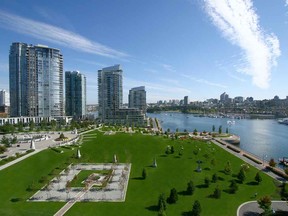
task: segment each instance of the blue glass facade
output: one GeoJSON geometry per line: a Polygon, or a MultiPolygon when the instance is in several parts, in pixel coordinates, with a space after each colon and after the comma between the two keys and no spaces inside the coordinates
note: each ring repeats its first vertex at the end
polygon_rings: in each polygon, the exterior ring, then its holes
{"type": "Polygon", "coordinates": [[[83,118],[86,114],[86,77],[82,74],[80,72],[76,71],[70,72],[72,71],[66,71],[65,74],[65,103],[65,107],[66,115],[71,116],[75,118],[83,118]]]}
{"type": "Polygon", "coordinates": [[[11,116],[38,116],[42,117],[57,116],[63,116],[64,112],[63,107],[63,57],[59,50],[40,45],[34,46],[23,43],[13,43],[10,48],[9,63],[10,85],[10,96],[11,116]],[[13,96],[17,96],[14,99],[13,96]]]}

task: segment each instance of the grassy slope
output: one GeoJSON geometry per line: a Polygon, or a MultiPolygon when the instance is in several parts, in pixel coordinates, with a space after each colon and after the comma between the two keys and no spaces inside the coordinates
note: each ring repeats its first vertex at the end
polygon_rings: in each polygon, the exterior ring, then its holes
{"type": "MultiPolygon", "coordinates": [[[[269,194],[274,198],[279,198],[275,191],[276,189],[272,179],[262,173],[263,182],[258,186],[246,184],[254,181],[254,177],[257,171],[250,167],[246,181],[243,185],[239,185],[239,191],[234,195],[222,191],[222,195],[219,200],[208,197],[214,190],[218,184],[222,190],[228,189],[232,176],[227,176],[221,172],[228,160],[231,162],[234,175],[239,172],[240,166],[243,162],[216,146],[204,144],[194,141],[173,141],[165,138],[154,136],[133,135],[123,134],[107,136],[98,133],[97,138],[84,140],[85,145],[81,148],[82,162],[112,162],[114,153],[120,162],[132,162],[132,167],[127,194],[125,203],[107,203],[103,202],[93,203],[78,203],[71,208],[66,215],[83,215],[83,210],[85,210],[85,215],[130,215],[157,215],[155,209],[160,193],[165,193],[167,197],[174,186],[178,192],[186,190],[187,182],[191,179],[197,187],[193,196],[188,196],[179,195],[179,199],[177,203],[172,205],[168,205],[167,215],[180,215],[191,210],[193,203],[197,198],[200,202],[202,207],[202,215],[234,215],[238,206],[243,202],[253,199],[254,192],[258,192],[258,197],[269,194]],[[219,181],[211,184],[209,188],[201,188],[204,182],[205,177],[212,177],[213,172],[224,178],[224,181],[219,181]],[[211,170],[204,170],[200,173],[195,172],[197,165],[196,160],[203,160],[202,169],[211,167],[210,162],[212,158],[216,158],[216,166],[211,170]],[[173,145],[176,153],[166,156],[164,152],[167,145],[173,145]],[[143,167],[147,169],[147,180],[140,179],[143,167]],[[184,145],[184,153],[182,157],[177,157],[180,145],[184,145]],[[159,167],[155,168],[150,167],[155,156],[159,167]],[[197,148],[201,148],[200,152],[197,156],[193,154],[193,150],[197,148]],[[206,152],[210,156],[207,160],[203,156],[206,152]],[[213,154],[213,147],[215,150],[213,154]]],[[[43,176],[48,176],[51,171],[57,167],[65,168],[64,164],[72,154],[72,150],[65,150],[65,154],[60,154],[50,150],[46,150],[19,163],[0,172],[0,181],[2,185],[0,192],[0,215],[53,215],[64,203],[51,202],[33,203],[23,201],[12,203],[10,198],[21,198],[25,200],[29,198],[34,192],[27,192],[26,188],[33,181],[37,182],[43,176]]],[[[39,188],[43,185],[37,183],[39,188]]]]}

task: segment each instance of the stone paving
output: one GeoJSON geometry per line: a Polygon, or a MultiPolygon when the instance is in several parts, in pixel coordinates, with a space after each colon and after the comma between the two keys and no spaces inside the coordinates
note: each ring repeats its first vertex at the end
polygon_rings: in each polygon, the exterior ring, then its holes
{"type": "Polygon", "coordinates": [[[124,202],[125,200],[129,177],[131,168],[131,164],[116,164],[112,163],[98,164],[82,164],[69,165],[69,172],[65,173],[65,170],[62,171],[59,176],[51,180],[47,190],[47,186],[44,187],[32,196],[28,201],[38,202],[47,201],[60,201],[67,202],[72,200],[77,201],[82,201],[97,202],[101,201],[120,202],[124,202]],[[66,185],[67,181],[71,181],[75,175],[79,174],[83,170],[111,170],[112,168],[113,172],[112,177],[108,183],[105,188],[93,187],[92,186],[87,190],[85,190],[85,186],[77,188],[71,188],[70,190],[66,190],[66,185]]]}

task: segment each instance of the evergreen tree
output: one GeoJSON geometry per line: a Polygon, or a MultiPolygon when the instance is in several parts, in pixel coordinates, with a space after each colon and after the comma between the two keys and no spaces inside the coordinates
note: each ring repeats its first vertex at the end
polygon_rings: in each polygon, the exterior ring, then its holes
{"type": "Polygon", "coordinates": [[[187,185],[187,188],[186,193],[189,195],[193,195],[195,188],[193,181],[189,181],[187,185]]]}
{"type": "Polygon", "coordinates": [[[221,191],[217,185],[217,188],[215,189],[213,194],[214,198],[219,199],[221,196],[221,191]]]}
{"type": "Polygon", "coordinates": [[[238,191],[238,186],[235,180],[232,180],[230,186],[229,185],[230,189],[230,193],[232,193],[232,194],[236,193],[237,189],[238,191]]]}
{"type": "Polygon", "coordinates": [[[161,194],[160,195],[158,199],[158,210],[159,212],[162,208],[164,212],[167,208],[165,194],[163,193],[161,194]]]}
{"type": "Polygon", "coordinates": [[[215,125],[212,126],[212,131],[215,132],[215,125]]]}
{"type": "Polygon", "coordinates": [[[259,172],[257,172],[255,178],[255,180],[259,185],[262,180],[262,178],[259,173],[259,172]]]}
{"type": "Polygon", "coordinates": [[[218,133],[221,134],[222,134],[222,126],[219,126],[218,133]]]}
{"type": "Polygon", "coordinates": [[[242,183],[245,181],[246,177],[246,175],[244,169],[240,169],[240,170],[237,176],[238,180],[242,183]]]}
{"type": "Polygon", "coordinates": [[[210,179],[207,177],[205,177],[204,182],[205,186],[208,187],[209,187],[210,183],[210,179]]]}
{"type": "Polygon", "coordinates": [[[177,192],[175,188],[173,188],[172,190],[171,188],[169,199],[168,197],[168,202],[171,203],[169,204],[176,203],[177,199],[178,201],[178,196],[177,192]]]}
{"type": "Polygon", "coordinates": [[[143,167],[142,174],[142,178],[145,179],[146,179],[147,175],[146,169],[144,168],[143,167]]]}
{"type": "Polygon", "coordinates": [[[193,205],[192,209],[191,216],[200,216],[201,210],[202,210],[201,207],[200,202],[197,200],[196,200],[193,205]]]}
{"type": "Polygon", "coordinates": [[[170,151],[172,155],[175,151],[174,148],[174,146],[171,146],[171,150],[170,151]]]}
{"type": "Polygon", "coordinates": [[[215,183],[217,182],[218,178],[217,174],[215,172],[212,176],[212,182],[215,183]]]}

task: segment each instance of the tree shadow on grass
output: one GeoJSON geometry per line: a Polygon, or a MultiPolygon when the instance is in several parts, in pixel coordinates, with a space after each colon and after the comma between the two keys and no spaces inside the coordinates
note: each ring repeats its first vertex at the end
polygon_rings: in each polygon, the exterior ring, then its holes
{"type": "Polygon", "coordinates": [[[206,167],[202,170],[210,171],[211,169],[208,167],[206,167]]]}
{"type": "Polygon", "coordinates": [[[181,158],[181,156],[177,155],[178,156],[174,156],[174,158],[181,158]]]}
{"type": "Polygon", "coordinates": [[[186,211],[188,212],[183,212],[182,211],[181,216],[191,216],[192,214],[192,212],[190,211],[186,211]]]}
{"type": "Polygon", "coordinates": [[[203,184],[199,185],[196,186],[196,187],[201,189],[202,188],[208,188],[207,185],[203,184]]]}
{"type": "Polygon", "coordinates": [[[258,183],[254,181],[252,181],[245,184],[247,185],[254,186],[258,185],[258,183]]]}
{"type": "Polygon", "coordinates": [[[149,206],[144,209],[146,209],[150,211],[158,211],[158,206],[156,205],[151,205],[153,206],[149,206]]]}
{"type": "Polygon", "coordinates": [[[223,177],[219,176],[218,176],[217,180],[221,181],[225,181],[225,179],[223,177]]]}
{"type": "Polygon", "coordinates": [[[162,155],[159,156],[161,157],[167,157],[167,155],[166,154],[162,154],[162,155]]]}
{"type": "Polygon", "coordinates": [[[143,177],[132,177],[134,178],[130,178],[133,180],[144,180],[143,177]]]}
{"type": "Polygon", "coordinates": [[[182,191],[178,192],[178,195],[187,196],[188,196],[190,195],[186,192],[188,191],[182,191]]]}

